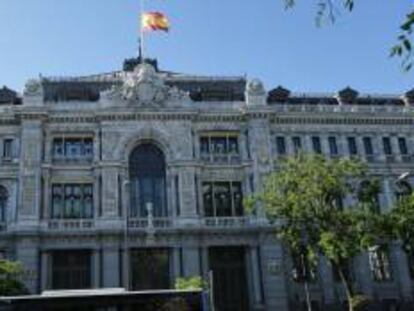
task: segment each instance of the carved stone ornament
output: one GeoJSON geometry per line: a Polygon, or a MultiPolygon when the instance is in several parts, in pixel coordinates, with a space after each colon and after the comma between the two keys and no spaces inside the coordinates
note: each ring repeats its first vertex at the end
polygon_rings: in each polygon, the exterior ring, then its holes
{"type": "Polygon", "coordinates": [[[123,84],[114,87],[105,95],[111,99],[127,101],[130,105],[145,106],[164,106],[169,101],[177,102],[180,101],[189,101],[190,99],[189,94],[175,87],[167,86],[151,65],[147,64],[141,64],[136,67],[134,71],[125,73],[123,84]]]}
{"type": "Polygon", "coordinates": [[[41,95],[42,91],[42,87],[40,81],[36,79],[31,79],[27,81],[25,85],[24,94],[26,96],[34,96],[41,95]]]}
{"type": "Polygon", "coordinates": [[[261,95],[265,94],[265,89],[262,82],[258,79],[253,79],[247,83],[246,90],[249,95],[258,96],[256,95],[261,95]]]}

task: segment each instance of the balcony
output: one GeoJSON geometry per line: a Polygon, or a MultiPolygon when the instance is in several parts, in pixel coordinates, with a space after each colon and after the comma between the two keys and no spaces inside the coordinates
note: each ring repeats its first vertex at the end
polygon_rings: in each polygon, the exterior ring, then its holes
{"type": "Polygon", "coordinates": [[[201,160],[204,162],[216,164],[235,165],[240,164],[241,160],[241,158],[240,154],[236,153],[223,154],[221,153],[202,153],[200,156],[201,160]]]}
{"type": "Polygon", "coordinates": [[[68,231],[82,230],[86,230],[94,228],[94,220],[92,219],[51,219],[47,221],[47,228],[51,230],[68,231]]]}
{"type": "Polygon", "coordinates": [[[154,218],[146,217],[148,218],[130,218],[128,221],[128,227],[132,229],[163,229],[172,228],[174,224],[172,217],[154,218]]]}
{"type": "Polygon", "coordinates": [[[267,225],[263,220],[260,220],[254,217],[248,216],[244,216],[242,217],[208,217],[202,218],[202,226],[209,228],[249,228],[267,225]]]}
{"type": "Polygon", "coordinates": [[[64,164],[79,165],[83,165],[92,163],[93,159],[93,156],[91,155],[68,156],[64,156],[54,155],[51,161],[55,164],[64,164]]]}

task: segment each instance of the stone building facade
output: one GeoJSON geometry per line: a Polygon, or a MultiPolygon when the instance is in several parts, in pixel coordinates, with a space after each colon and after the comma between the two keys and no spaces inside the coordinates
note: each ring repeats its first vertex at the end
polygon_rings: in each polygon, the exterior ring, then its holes
{"type": "MultiPolygon", "coordinates": [[[[247,81],[244,77],[209,77],[185,75],[158,70],[156,63],[136,65],[136,59],[125,62],[124,70],[107,74],[72,78],[43,78],[28,81],[21,97],[7,88],[0,89],[0,248],[2,256],[20,261],[31,272],[25,281],[33,294],[49,289],[121,287],[135,290],[172,287],[176,277],[205,276],[212,270],[217,310],[299,310],[304,302],[303,283],[295,279],[295,261],[274,237],[273,228],[260,210],[254,215],[248,215],[242,206],[243,198],[260,189],[265,175],[276,169],[281,158],[302,151],[320,153],[332,157],[359,157],[367,162],[372,173],[383,181],[379,207],[385,211],[403,191],[411,191],[410,178],[396,184],[399,175],[413,170],[414,132],[414,94],[409,92],[403,96],[361,95],[350,87],[336,94],[295,94],[281,87],[266,92],[260,80],[247,81]]],[[[356,259],[350,272],[355,276],[360,291],[382,301],[385,310],[392,310],[399,301],[413,301],[414,270],[411,256],[404,254],[397,242],[356,259]]],[[[310,287],[314,310],[321,310],[326,305],[338,305],[344,301],[344,294],[332,268],[322,259],[310,287]]]]}

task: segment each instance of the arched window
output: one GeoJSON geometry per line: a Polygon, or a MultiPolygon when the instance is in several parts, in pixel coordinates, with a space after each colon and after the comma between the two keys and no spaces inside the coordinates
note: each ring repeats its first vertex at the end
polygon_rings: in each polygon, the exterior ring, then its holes
{"type": "Polygon", "coordinates": [[[0,187],[0,222],[5,222],[6,220],[6,211],[8,199],[8,193],[5,187],[1,186],[0,187]]]}
{"type": "Polygon", "coordinates": [[[137,146],[132,152],[129,159],[130,190],[131,200],[130,210],[129,212],[131,217],[145,217],[149,214],[147,208],[149,203],[151,203],[153,207],[153,217],[167,217],[165,172],[166,168],[164,154],[159,148],[152,144],[147,143],[137,146]]]}

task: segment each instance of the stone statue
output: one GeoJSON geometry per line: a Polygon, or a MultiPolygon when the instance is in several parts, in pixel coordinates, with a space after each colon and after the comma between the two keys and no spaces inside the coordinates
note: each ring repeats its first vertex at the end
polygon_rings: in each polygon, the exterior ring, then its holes
{"type": "Polygon", "coordinates": [[[123,84],[112,88],[107,95],[111,99],[117,99],[125,101],[130,105],[134,105],[143,107],[148,106],[165,106],[167,102],[189,101],[190,99],[189,94],[174,87],[167,86],[161,77],[155,70],[153,66],[144,63],[137,66],[133,72],[125,73],[125,76],[123,80],[123,84]]]}

